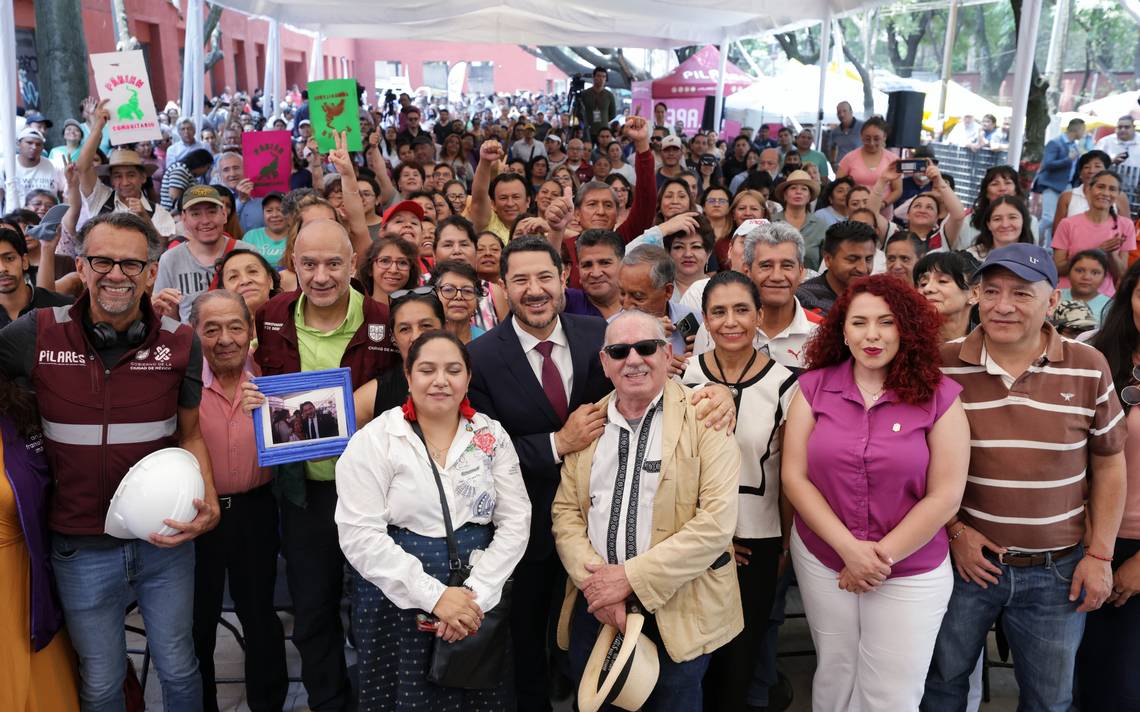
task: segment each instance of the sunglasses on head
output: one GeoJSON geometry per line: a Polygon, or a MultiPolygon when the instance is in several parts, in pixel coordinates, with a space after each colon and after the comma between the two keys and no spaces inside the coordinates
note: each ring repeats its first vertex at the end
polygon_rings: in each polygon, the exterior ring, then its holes
{"type": "Polygon", "coordinates": [[[602,348],[608,356],[613,359],[618,361],[627,359],[631,350],[636,351],[638,355],[644,358],[650,357],[658,351],[660,347],[664,346],[666,342],[660,339],[649,339],[631,343],[622,343],[606,345],[602,348]]]}
{"type": "Polygon", "coordinates": [[[1121,390],[1120,397],[1121,401],[1130,406],[1140,405],[1140,366],[1135,366],[1132,372],[1132,383],[1121,390]]]}
{"type": "Polygon", "coordinates": [[[398,299],[411,295],[425,296],[433,294],[435,290],[434,286],[426,285],[407,289],[396,290],[389,295],[389,300],[393,302],[398,299]]]}

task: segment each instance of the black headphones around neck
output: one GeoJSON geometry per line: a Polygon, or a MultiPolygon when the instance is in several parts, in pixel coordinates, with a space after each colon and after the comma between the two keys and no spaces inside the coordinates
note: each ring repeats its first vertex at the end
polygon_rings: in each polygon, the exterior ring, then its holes
{"type": "Polygon", "coordinates": [[[92,324],[89,332],[94,346],[98,349],[108,348],[118,345],[132,347],[140,345],[145,339],[147,335],[147,326],[143,320],[135,320],[129,326],[122,338],[112,325],[107,322],[100,322],[92,324]]]}

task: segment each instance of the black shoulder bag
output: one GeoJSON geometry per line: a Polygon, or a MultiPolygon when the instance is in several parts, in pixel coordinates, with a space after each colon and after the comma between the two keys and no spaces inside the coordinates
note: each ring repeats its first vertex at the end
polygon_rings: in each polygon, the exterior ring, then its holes
{"type": "MultiPolygon", "coordinates": [[[[434,639],[427,678],[430,682],[445,687],[468,689],[487,689],[496,687],[503,683],[508,648],[510,643],[509,625],[510,597],[512,581],[508,579],[504,584],[499,603],[489,611],[485,611],[483,620],[477,632],[453,643],[438,638],[434,639]]],[[[459,554],[442,479],[434,461],[428,451],[428,459],[437,485],[446,533],[449,568],[448,587],[461,587],[470,575],[471,566],[463,562],[459,554]]],[[[427,453],[426,439],[418,422],[412,422],[413,430],[424,444],[427,453]]]]}

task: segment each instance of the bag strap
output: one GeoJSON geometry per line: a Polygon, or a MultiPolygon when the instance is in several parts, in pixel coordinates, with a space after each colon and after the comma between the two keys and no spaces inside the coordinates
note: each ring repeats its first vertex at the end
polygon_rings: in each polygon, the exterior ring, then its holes
{"type": "Polygon", "coordinates": [[[418,422],[412,421],[412,429],[424,445],[437,487],[445,526],[449,565],[449,570],[453,572],[458,571],[462,568],[462,562],[459,556],[457,543],[455,538],[447,500],[441,477],[435,462],[430,453],[421,427],[418,422]]]}

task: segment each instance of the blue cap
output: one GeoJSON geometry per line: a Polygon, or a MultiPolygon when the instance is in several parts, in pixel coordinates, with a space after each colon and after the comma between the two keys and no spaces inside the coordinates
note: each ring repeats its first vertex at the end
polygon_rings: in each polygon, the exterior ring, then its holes
{"type": "Polygon", "coordinates": [[[1005,268],[1024,280],[1031,282],[1047,281],[1051,287],[1056,287],[1058,280],[1058,273],[1051,255],[1048,250],[1037,245],[1025,243],[1015,243],[991,251],[975,273],[975,278],[979,278],[982,273],[989,269],[997,267],[1005,268]]]}

